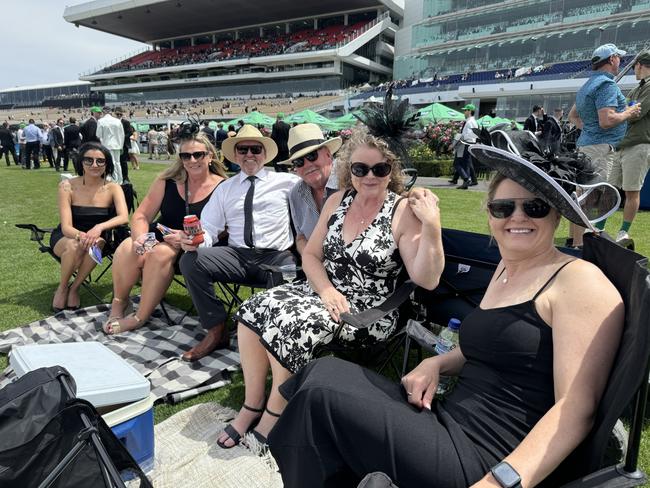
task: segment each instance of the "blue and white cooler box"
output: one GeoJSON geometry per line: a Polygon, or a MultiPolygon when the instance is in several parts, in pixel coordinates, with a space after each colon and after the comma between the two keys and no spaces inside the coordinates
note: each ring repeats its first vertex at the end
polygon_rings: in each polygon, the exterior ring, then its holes
{"type": "Polygon", "coordinates": [[[72,343],[16,346],[12,350],[9,357],[10,364],[19,377],[38,368],[59,365],[65,367],[74,378],[77,388],[77,397],[88,401],[93,404],[102,415],[105,421],[145,472],[150,471],[154,464],[153,397],[150,393],[150,382],[126,361],[99,342],[76,342],[72,343]]]}

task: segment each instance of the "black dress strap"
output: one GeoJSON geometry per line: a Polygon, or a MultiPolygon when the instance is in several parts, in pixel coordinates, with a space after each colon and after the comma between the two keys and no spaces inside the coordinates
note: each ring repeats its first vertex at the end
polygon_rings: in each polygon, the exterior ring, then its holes
{"type": "Polygon", "coordinates": [[[538,291],[534,296],[531,301],[535,301],[536,299],[559,273],[563,268],[574,261],[576,260],[574,259],[573,259],[566,262],[555,271],[551,276],[538,291]]]}

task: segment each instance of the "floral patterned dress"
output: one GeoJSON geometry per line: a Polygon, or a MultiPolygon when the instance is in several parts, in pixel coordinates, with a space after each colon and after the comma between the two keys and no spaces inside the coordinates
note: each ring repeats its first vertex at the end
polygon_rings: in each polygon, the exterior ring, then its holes
{"type": "MultiPolygon", "coordinates": [[[[323,263],[329,278],[336,289],[346,296],[353,314],[377,306],[393,293],[403,265],[391,228],[393,211],[400,199],[395,193],[389,192],[379,212],[371,224],[350,243],[346,244],[341,236],[344,219],[357,192],[349,192],[329,219],[327,232],[323,245],[323,263]]],[[[242,304],[237,314],[238,320],[259,335],[261,342],[285,368],[295,373],[311,360],[315,346],[330,342],[339,324],[331,319],[320,298],[304,280],[279,286],[255,295],[242,304]]],[[[384,340],[392,334],[396,326],[397,310],[361,331],[345,324],[340,336],[340,340],[366,344],[384,340]]]]}

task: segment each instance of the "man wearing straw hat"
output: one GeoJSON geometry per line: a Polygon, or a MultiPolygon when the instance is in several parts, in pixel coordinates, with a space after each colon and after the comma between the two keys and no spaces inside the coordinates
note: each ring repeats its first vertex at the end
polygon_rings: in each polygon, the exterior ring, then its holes
{"type": "Polygon", "coordinates": [[[226,159],[236,162],[241,168],[241,172],[220,184],[215,190],[201,214],[201,221],[204,232],[204,242],[198,246],[192,245],[192,237],[184,236],[180,244],[186,252],[180,260],[180,268],[183,274],[202,326],[208,330],[205,338],[197,345],[183,355],[183,360],[192,361],[200,359],[219,347],[227,346],[228,338],[225,322],[227,315],[224,305],[215,295],[213,282],[238,283],[243,284],[265,282],[268,274],[260,265],[276,265],[295,264],[295,258],[289,249],[293,244],[288,199],[289,191],[300,180],[296,175],[268,171],[263,167],[277,155],[277,146],[273,140],[262,135],[258,128],[245,124],[235,136],[223,141],[222,150],[226,159]],[[228,233],[228,243],[224,246],[214,246],[225,229],[228,233]]]}
{"type": "Polygon", "coordinates": [[[325,140],[319,125],[311,123],[307,123],[291,128],[288,135],[288,159],[278,164],[292,165],[296,173],[302,180],[292,188],[289,198],[292,220],[296,234],[296,249],[301,254],[318,220],[323,205],[328,197],[337,190],[338,186],[332,179],[333,154],[340,149],[343,140],[339,137],[325,140]]]}

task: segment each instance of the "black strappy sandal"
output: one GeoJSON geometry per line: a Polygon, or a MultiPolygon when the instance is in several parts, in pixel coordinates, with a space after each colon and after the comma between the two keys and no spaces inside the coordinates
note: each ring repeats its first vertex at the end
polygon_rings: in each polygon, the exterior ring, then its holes
{"type": "MultiPolygon", "coordinates": [[[[227,434],[228,438],[233,441],[233,445],[229,446],[225,444],[228,439],[222,442],[217,439],[217,444],[220,448],[225,449],[229,449],[239,444],[242,436],[231,424],[227,424],[224,429],[224,432],[227,434]]],[[[254,427],[256,425],[265,409],[264,407],[259,409],[253,408],[243,403],[242,407],[252,412],[261,414],[258,418],[254,420],[249,429],[254,427]]]]}
{"type": "MultiPolygon", "coordinates": [[[[268,439],[257,431],[253,429],[253,430],[250,431],[251,435],[261,444],[262,449],[268,449],[268,439]]],[[[282,415],[271,411],[267,408],[265,406],[264,410],[265,412],[274,417],[278,418],[282,415]]]]}

